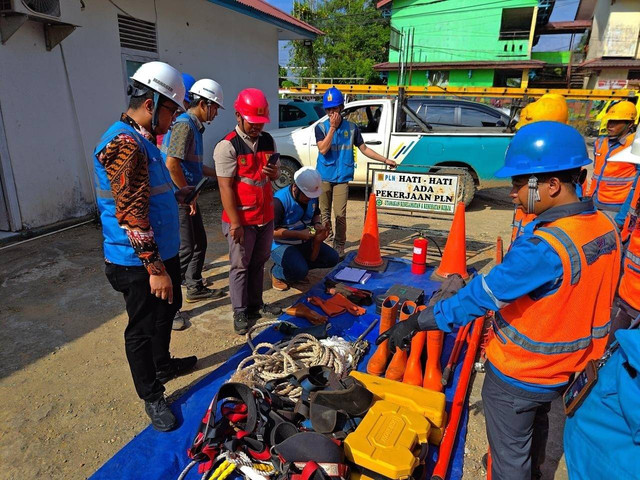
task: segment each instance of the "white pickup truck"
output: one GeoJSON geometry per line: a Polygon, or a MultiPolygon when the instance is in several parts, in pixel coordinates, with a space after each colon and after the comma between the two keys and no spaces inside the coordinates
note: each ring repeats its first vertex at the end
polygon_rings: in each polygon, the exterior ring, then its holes
{"type": "MultiPolygon", "coordinates": [[[[446,167],[463,167],[461,182],[464,186],[464,202],[468,205],[473,198],[476,188],[484,182],[497,181],[493,174],[502,166],[506,149],[513,134],[505,132],[510,119],[505,113],[488,105],[462,100],[409,98],[403,106],[394,99],[376,99],[356,101],[346,104],[342,117],[358,125],[367,146],[384,156],[395,160],[399,165],[398,170],[412,172],[446,172],[446,167]]],[[[302,166],[316,166],[318,151],[315,135],[315,125],[326,120],[326,116],[308,127],[280,129],[271,132],[281,156],[281,176],[275,183],[275,188],[282,188],[292,182],[294,172],[302,166]]],[[[355,148],[356,169],[353,183],[363,185],[366,181],[367,161],[382,166],[366,157],[355,148]]],[[[460,175],[461,169],[451,169],[449,173],[460,175]]]]}

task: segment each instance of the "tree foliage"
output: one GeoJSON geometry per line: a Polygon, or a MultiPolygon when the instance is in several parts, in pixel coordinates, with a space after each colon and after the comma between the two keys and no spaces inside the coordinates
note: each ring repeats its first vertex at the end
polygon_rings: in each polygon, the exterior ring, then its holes
{"type": "Polygon", "coordinates": [[[294,0],[293,15],[323,31],[326,35],[318,37],[315,41],[292,41],[289,66],[295,75],[303,77],[363,78],[362,82],[375,84],[383,82],[380,75],[372,69],[374,64],[387,61],[390,29],[389,19],[383,18],[381,12],[375,8],[375,0],[294,0]]]}

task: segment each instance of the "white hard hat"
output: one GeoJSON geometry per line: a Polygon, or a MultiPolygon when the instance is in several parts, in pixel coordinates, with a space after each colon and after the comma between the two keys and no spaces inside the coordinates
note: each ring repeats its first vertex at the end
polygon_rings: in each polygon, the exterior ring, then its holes
{"type": "Polygon", "coordinates": [[[322,189],[322,178],[315,168],[307,166],[305,166],[296,171],[294,175],[294,181],[298,188],[310,199],[317,198],[320,196],[322,189]]]}
{"type": "Polygon", "coordinates": [[[614,162],[623,162],[627,163],[640,164],[640,137],[637,136],[630,147],[625,148],[618,153],[610,157],[607,161],[614,162]]]}
{"type": "Polygon", "coordinates": [[[141,65],[131,78],[133,80],[143,85],[174,102],[182,110],[184,110],[185,89],[181,73],[173,67],[165,63],[157,61],[153,61],[141,65]]]}
{"type": "Polygon", "coordinates": [[[189,91],[190,93],[214,102],[220,107],[224,109],[223,102],[223,91],[221,85],[217,82],[211,79],[201,79],[196,81],[189,91]]]}

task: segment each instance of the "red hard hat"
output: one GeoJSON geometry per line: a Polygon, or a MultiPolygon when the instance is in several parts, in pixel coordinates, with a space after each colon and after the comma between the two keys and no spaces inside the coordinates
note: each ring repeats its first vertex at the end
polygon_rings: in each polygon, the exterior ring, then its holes
{"type": "Polygon", "coordinates": [[[239,93],[234,105],[235,110],[247,121],[250,123],[254,123],[261,124],[270,122],[269,115],[269,106],[266,98],[264,94],[261,90],[253,88],[248,88],[243,90],[239,93]]]}

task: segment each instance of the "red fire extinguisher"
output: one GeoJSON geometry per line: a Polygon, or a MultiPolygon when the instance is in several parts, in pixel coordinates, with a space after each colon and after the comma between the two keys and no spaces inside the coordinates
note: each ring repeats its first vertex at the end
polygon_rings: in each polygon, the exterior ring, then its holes
{"type": "Polygon", "coordinates": [[[415,274],[424,274],[426,270],[426,266],[427,250],[428,242],[426,238],[421,237],[414,239],[413,249],[413,253],[411,273],[415,274]]]}

